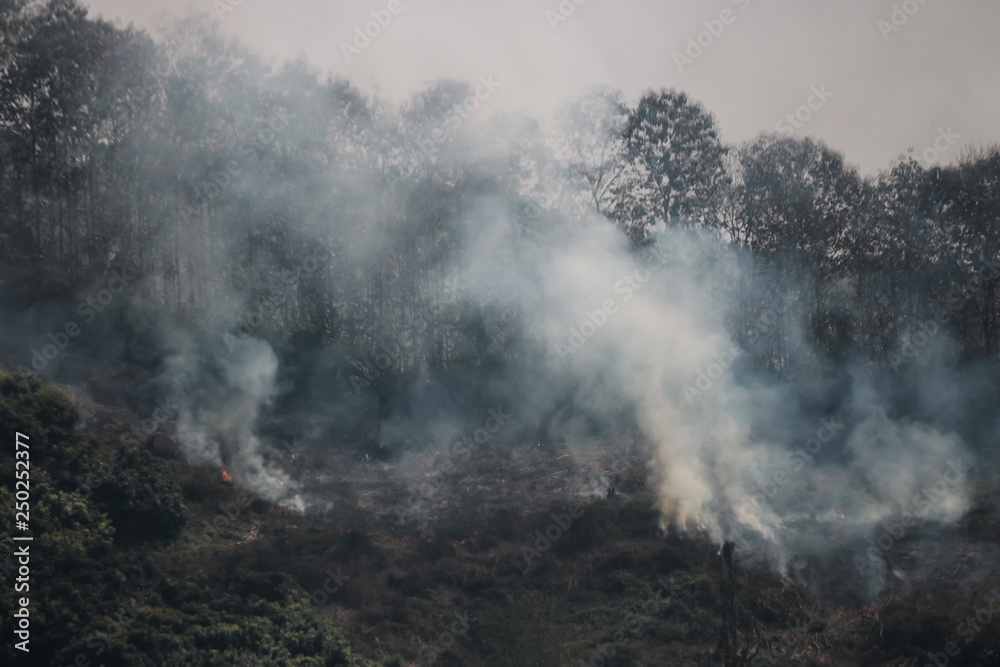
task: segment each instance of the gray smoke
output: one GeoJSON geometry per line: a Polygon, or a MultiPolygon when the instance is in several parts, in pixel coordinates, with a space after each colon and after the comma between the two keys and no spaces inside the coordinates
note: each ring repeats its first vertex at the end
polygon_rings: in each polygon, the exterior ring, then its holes
{"type": "MultiPolygon", "coordinates": [[[[164,75],[193,84],[186,91],[218,114],[165,105],[160,112],[195,137],[213,137],[211,149],[179,141],[180,131],[151,132],[122,150],[151,171],[150,182],[176,197],[162,206],[184,219],[152,235],[144,260],[151,269],[118,304],[129,326],[106,313],[87,330],[93,365],[126,359],[150,368],[178,407],[177,436],[188,461],[225,468],[235,481],[299,511],[326,511],[332,495],[345,502],[348,473],[374,483],[412,488],[431,465],[427,458],[480,427],[486,410],[501,406],[516,416],[487,446],[511,451],[558,442],[591,468],[574,478],[571,492],[587,498],[608,485],[590,442],[632,436],[645,458],[663,525],[735,542],[783,574],[818,586],[815,563],[835,553],[858,559],[862,595],[878,596],[896,543],[930,525],[958,520],[969,506],[973,451],[997,436],[998,422],[978,411],[988,375],[956,363],[945,331],[935,338],[924,359],[894,374],[852,357],[828,359],[810,342],[808,273],[761,265],[713,232],[675,221],[638,252],[616,223],[595,211],[585,178],[564,169],[539,123],[517,115],[471,114],[456,126],[455,105],[468,98],[469,86],[440,82],[399,110],[366,99],[341,80],[314,90],[316,72],[297,62],[248,84],[234,76],[229,89],[218,86],[229,55],[214,54],[220,74],[200,70],[199,49],[212,42],[190,26],[171,40],[174,57],[164,75]],[[301,437],[316,467],[348,464],[342,478],[323,470],[325,489],[304,486],[303,472],[275,459],[282,438],[301,437]],[[142,326],[129,316],[154,312],[142,326]],[[314,329],[289,331],[304,321],[314,329]]],[[[27,321],[39,339],[65,326],[65,311],[51,306],[8,325],[15,332],[27,321]]],[[[55,373],[75,358],[71,350],[50,363],[55,373]]],[[[447,488],[430,499],[430,505],[454,500],[447,488]]],[[[599,151],[601,136],[584,142],[599,151]]]]}

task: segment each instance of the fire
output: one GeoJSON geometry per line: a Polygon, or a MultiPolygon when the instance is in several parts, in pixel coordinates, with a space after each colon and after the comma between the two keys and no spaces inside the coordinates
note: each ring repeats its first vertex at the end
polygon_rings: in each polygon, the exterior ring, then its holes
{"type": "Polygon", "coordinates": [[[222,480],[228,482],[231,478],[227,471],[223,468],[221,469],[222,475],[222,480]]]}

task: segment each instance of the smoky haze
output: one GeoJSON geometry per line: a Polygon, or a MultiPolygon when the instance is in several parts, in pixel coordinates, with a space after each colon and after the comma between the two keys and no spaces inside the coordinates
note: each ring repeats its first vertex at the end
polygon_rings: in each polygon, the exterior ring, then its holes
{"type": "Polygon", "coordinates": [[[908,148],[920,153],[934,142],[938,128],[952,126],[969,145],[995,141],[1000,99],[1000,81],[994,63],[1000,56],[993,29],[1000,24],[1000,6],[983,2],[906,2],[850,0],[833,5],[816,2],[739,0],[711,2],[583,2],[564,17],[558,1],[522,0],[501,4],[401,0],[402,10],[368,47],[348,61],[341,47],[387,3],[296,1],[281,3],[245,1],[227,11],[208,1],[165,5],[114,0],[94,0],[88,4],[95,14],[152,30],[189,11],[203,11],[225,31],[279,62],[304,56],[322,71],[330,71],[397,103],[409,98],[427,82],[444,78],[470,80],[490,71],[510,85],[494,108],[545,118],[586,86],[615,85],[635,100],[646,88],[678,87],[698,98],[717,114],[722,135],[733,144],[746,141],[806,103],[811,87],[825,85],[834,97],[796,132],[824,139],[869,174],[886,168],[908,148]],[[690,66],[678,67],[674,57],[727,9],[735,18],[690,66]],[[893,24],[894,7],[905,8],[893,24]]]}
{"type": "MultiPolygon", "coordinates": [[[[24,227],[9,238],[7,262],[37,293],[5,293],[3,337],[17,367],[76,384],[107,368],[101,389],[136,405],[164,393],[176,406],[175,435],[186,460],[219,468],[263,497],[304,513],[392,513],[360,489],[370,484],[416,494],[428,470],[492,418],[500,427],[471,459],[498,452],[515,467],[527,448],[559,447],[580,464],[557,493],[575,499],[606,495],[615,483],[592,444],[629,441],[668,532],[704,533],[720,545],[729,540],[782,575],[829,593],[836,584],[823,568],[838,559],[860,575],[841,586],[859,599],[877,599],[890,573],[892,545],[915,528],[953,524],[970,508],[973,475],[996,442],[999,421],[988,408],[995,389],[996,325],[997,247],[964,202],[998,154],[985,149],[969,158],[965,172],[902,159],[877,177],[863,178],[850,163],[880,166],[926,135],[926,123],[961,126],[962,141],[993,139],[986,121],[997,100],[930,108],[914,93],[905,113],[870,122],[854,116],[900,86],[917,87],[919,78],[891,79],[892,69],[850,82],[857,64],[895,46],[920,52],[920,43],[954,44],[960,25],[977,36],[995,8],[928,3],[884,43],[875,20],[893,9],[855,3],[810,14],[811,32],[798,30],[806,15],[786,5],[780,14],[788,30],[774,30],[776,8],[737,3],[681,11],[650,4],[625,11],[591,0],[556,29],[555,45],[538,46],[550,30],[542,4],[525,9],[533,38],[520,56],[481,57],[505,32],[478,43],[478,23],[445,5],[409,5],[358,59],[358,73],[318,57],[268,65],[255,52],[285,53],[292,41],[280,16],[322,25],[309,12],[245,2],[220,20],[210,14],[173,23],[155,42],[136,32],[120,39],[96,75],[108,115],[59,130],[50,158],[76,174],[105,174],[76,191],[59,181],[47,189],[5,169],[24,227]],[[578,65],[615,86],[585,87],[591,80],[554,77],[545,53],[565,64],[603,21],[615,43],[646,44],[656,65],[628,74],[606,39],[578,65]],[[846,14],[855,16],[869,45],[841,60],[830,56],[832,36],[816,43],[828,72],[788,53],[826,25],[847,33],[846,14]],[[848,149],[846,158],[816,140],[774,132],[774,122],[826,83],[835,95],[802,132],[848,149]],[[674,74],[672,53],[727,7],[739,18],[682,76],[674,74]],[[725,59],[752,53],[762,78],[754,91],[724,85],[725,59]],[[12,258],[69,255],[75,249],[71,286],[12,258]],[[446,34],[445,45],[418,61],[403,57],[430,25],[446,34]],[[299,465],[281,461],[282,441],[297,441],[299,465]],[[49,359],[71,321],[84,331],[49,359]],[[114,270],[138,276],[117,292],[108,288],[114,270]],[[777,59],[798,61],[794,73],[767,67],[777,59]],[[378,78],[388,97],[371,96],[365,80],[378,78]],[[764,29],[788,41],[759,47],[764,29]],[[781,95],[768,94],[768,80],[781,76],[781,95]],[[457,68],[455,52],[478,55],[457,68]],[[671,30],[640,37],[651,23],[671,30]],[[544,80],[560,84],[534,99],[544,80]],[[270,34],[257,23],[274,15],[270,34]],[[62,144],[88,147],[74,156],[62,144]],[[248,43],[229,42],[231,29],[248,43]]],[[[462,503],[457,485],[446,484],[406,516],[431,527],[441,507],[462,503]]],[[[328,50],[365,14],[326,10],[314,15],[337,23],[328,50]]],[[[503,487],[502,503],[522,509],[538,499],[503,487]]],[[[479,11],[509,27],[519,5],[479,11]]],[[[957,88],[989,77],[972,68],[947,81],[957,88]]],[[[298,43],[307,53],[316,37],[308,31],[298,43]]]]}

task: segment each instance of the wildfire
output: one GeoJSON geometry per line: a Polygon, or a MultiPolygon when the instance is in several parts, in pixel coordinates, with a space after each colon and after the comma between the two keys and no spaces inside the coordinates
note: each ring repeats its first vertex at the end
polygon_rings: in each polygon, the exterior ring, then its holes
{"type": "Polygon", "coordinates": [[[228,482],[231,478],[227,471],[223,468],[221,469],[222,475],[222,480],[228,482]]]}

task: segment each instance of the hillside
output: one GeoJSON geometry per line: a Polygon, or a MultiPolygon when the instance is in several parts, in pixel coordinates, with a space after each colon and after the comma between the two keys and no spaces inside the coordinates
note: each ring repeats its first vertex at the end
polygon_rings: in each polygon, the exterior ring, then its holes
{"type": "MultiPolygon", "coordinates": [[[[724,636],[735,661],[753,665],[918,665],[956,645],[960,651],[948,665],[1000,665],[1000,633],[987,622],[978,633],[968,619],[987,607],[1000,582],[996,569],[1000,527],[996,493],[985,494],[955,529],[927,527],[907,536],[892,554],[893,566],[903,571],[918,552],[950,551],[949,568],[892,577],[880,600],[844,605],[834,584],[819,596],[750,563],[755,559],[737,544],[730,568],[717,546],[697,532],[662,531],[645,481],[631,463],[608,467],[616,492],[609,497],[555,497],[530,510],[514,502],[476,507],[474,524],[457,514],[424,524],[435,536],[370,513],[360,503],[325,516],[304,517],[247,494],[212,467],[185,464],[165,431],[130,446],[122,436],[136,425],[111,418],[106,406],[89,404],[82,418],[65,395],[26,376],[0,377],[0,437],[12,442],[14,431],[31,434],[34,544],[32,649],[36,664],[70,664],[80,653],[97,665],[232,665],[259,649],[266,665],[430,664],[451,665],[710,665],[725,658],[724,636]]],[[[559,465],[566,452],[552,446],[525,467],[516,447],[506,459],[512,485],[559,465]]],[[[827,580],[854,576],[852,563],[830,561],[827,580]]],[[[381,462],[363,462],[342,476],[378,475],[381,462]]],[[[482,468],[497,464],[489,455],[476,462],[482,468]]],[[[5,586],[6,609],[13,593],[5,586]]],[[[9,478],[10,457],[2,463],[9,478]]]]}

